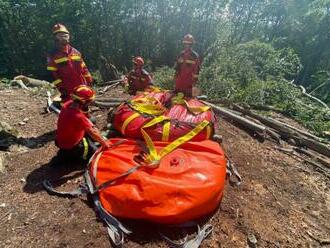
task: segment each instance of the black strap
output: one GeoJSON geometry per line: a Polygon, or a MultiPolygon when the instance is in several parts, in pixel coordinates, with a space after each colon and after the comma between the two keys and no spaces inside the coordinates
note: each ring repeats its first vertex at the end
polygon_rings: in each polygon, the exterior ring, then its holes
{"type": "Polygon", "coordinates": [[[43,186],[48,193],[51,194],[63,197],[77,197],[88,194],[89,193],[88,189],[83,185],[81,185],[76,189],[72,191],[59,191],[54,188],[49,180],[44,180],[42,183],[43,186]]]}

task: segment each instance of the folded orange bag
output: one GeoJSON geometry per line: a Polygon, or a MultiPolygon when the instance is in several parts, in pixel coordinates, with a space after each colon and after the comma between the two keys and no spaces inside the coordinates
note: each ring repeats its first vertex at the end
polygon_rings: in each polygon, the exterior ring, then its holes
{"type": "MultiPolygon", "coordinates": [[[[141,219],[164,224],[178,224],[197,219],[210,213],[217,208],[222,198],[226,176],[226,159],[223,151],[218,143],[208,140],[197,142],[186,142],[173,151],[161,158],[158,167],[152,168],[140,165],[136,162],[139,155],[144,148],[140,143],[130,140],[110,139],[109,142],[115,145],[110,149],[98,154],[92,159],[89,170],[94,186],[106,185],[109,181],[126,173],[126,175],[111,183],[105,187],[101,187],[98,193],[102,206],[114,216],[135,219],[141,219]]],[[[170,143],[158,141],[154,143],[155,149],[159,152],[170,143]]]]}

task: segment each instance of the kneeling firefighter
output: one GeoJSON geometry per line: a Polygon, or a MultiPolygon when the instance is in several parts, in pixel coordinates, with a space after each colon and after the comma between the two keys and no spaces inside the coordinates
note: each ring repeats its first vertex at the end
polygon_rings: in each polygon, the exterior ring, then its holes
{"type": "Polygon", "coordinates": [[[72,100],[67,101],[63,106],[59,115],[57,124],[56,139],[55,143],[60,149],[59,154],[63,158],[81,158],[84,160],[88,160],[95,151],[95,145],[91,142],[95,141],[99,143],[104,151],[110,147],[102,136],[99,131],[89,119],[87,113],[89,104],[95,99],[95,93],[89,86],[81,85],[76,87],[71,95],[72,100]]]}
{"type": "Polygon", "coordinates": [[[153,81],[151,75],[143,68],[144,64],[144,62],[143,58],[138,56],[139,57],[136,57],[132,60],[133,64],[133,70],[131,70],[127,76],[128,86],[128,92],[130,95],[134,95],[139,91],[143,91],[148,87],[153,85],[153,81]]]}

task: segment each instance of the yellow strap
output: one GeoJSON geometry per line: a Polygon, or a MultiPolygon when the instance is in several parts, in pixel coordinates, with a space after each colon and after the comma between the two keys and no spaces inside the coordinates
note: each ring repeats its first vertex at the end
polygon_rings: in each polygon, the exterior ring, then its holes
{"type": "Polygon", "coordinates": [[[165,120],[170,120],[170,118],[165,116],[159,116],[155,118],[154,118],[143,126],[142,128],[147,128],[155,125],[159,123],[164,121],[165,120]]]}
{"type": "Polygon", "coordinates": [[[69,60],[68,57],[63,57],[55,60],[54,61],[56,64],[68,61],[69,60]]]}
{"type": "Polygon", "coordinates": [[[84,150],[83,155],[83,159],[86,160],[87,159],[88,151],[88,143],[86,139],[87,138],[83,138],[82,140],[83,142],[84,150]]]}
{"type": "Polygon", "coordinates": [[[125,134],[125,131],[128,124],[134,119],[140,116],[140,115],[139,113],[135,113],[133,114],[128,118],[125,120],[122,126],[121,131],[122,134],[125,134]]]}
{"type": "Polygon", "coordinates": [[[52,66],[47,66],[47,70],[50,71],[57,71],[57,68],[52,66]]]}
{"type": "Polygon", "coordinates": [[[193,106],[189,105],[189,103],[184,99],[184,95],[179,93],[177,95],[172,98],[172,104],[185,104],[187,108],[191,113],[196,114],[202,113],[207,111],[211,108],[210,107],[205,105],[203,106],[193,106]]]}
{"type": "Polygon", "coordinates": [[[195,128],[185,135],[177,139],[171,143],[169,144],[158,153],[157,152],[151,138],[150,137],[143,129],[145,127],[141,128],[141,132],[143,136],[146,143],[146,145],[149,150],[149,154],[147,160],[147,162],[152,163],[159,162],[161,158],[162,158],[171,152],[184,143],[185,143],[190,140],[203,130],[203,129],[209,125],[209,121],[205,120],[204,121],[197,125],[195,128]]]}
{"type": "Polygon", "coordinates": [[[142,113],[153,115],[157,115],[158,116],[164,113],[166,109],[165,109],[159,101],[159,100],[153,97],[142,97],[144,98],[139,98],[131,100],[130,103],[131,107],[136,110],[142,113]]]}
{"type": "Polygon", "coordinates": [[[210,108],[210,107],[205,105],[203,106],[194,106],[188,105],[190,104],[186,101],[184,101],[186,106],[189,111],[195,114],[197,114],[205,112],[209,110],[210,108]]]}
{"type": "Polygon", "coordinates": [[[166,122],[163,126],[162,141],[168,142],[167,141],[169,140],[170,128],[171,124],[170,126],[171,122],[170,121],[166,122]]]}
{"type": "Polygon", "coordinates": [[[53,83],[55,85],[57,85],[61,83],[63,81],[60,79],[56,79],[58,80],[54,80],[53,83]]]}

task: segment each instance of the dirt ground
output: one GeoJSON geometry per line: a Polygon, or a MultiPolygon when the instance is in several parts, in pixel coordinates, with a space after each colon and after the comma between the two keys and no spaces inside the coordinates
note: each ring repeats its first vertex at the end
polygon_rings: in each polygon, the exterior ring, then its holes
{"type": "MultiPolygon", "coordinates": [[[[275,143],[268,141],[260,141],[228,122],[220,120],[218,132],[223,136],[223,146],[228,155],[235,163],[244,179],[241,187],[233,187],[227,184],[224,197],[220,207],[209,222],[215,227],[213,233],[203,242],[201,247],[247,247],[248,236],[255,235],[258,247],[330,247],[330,206],[329,179],[314,170],[311,166],[274,149],[275,143]]],[[[44,191],[41,182],[46,178],[64,177],[66,187],[76,188],[81,180],[81,170],[70,171],[66,165],[61,168],[51,166],[50,162],[58,150],[53,143],[56,120],[55,114],[43,114],[47,98],[16,89],[10,89],[2,87],[0,91],[0,121],[8,123],[18,131],[20,139],[12,139],[13,143],[7,151],[0,151],[0,164],[3,160],[4,166],[0,175],[0,247],[110,247],[105,228],[96,216],[90,203],[84,198],[70,199],[51,196],[44,191]]],[[[146,224],[135,224],[134,234],[126,238],[125,247],[167,247],[166,243],[158,236],[153,227],[146,224]]],[[[99,127],[104,127],[105,123],[106,109],[94,112],[99,127]]],[[[110,94],[119,97],[123,93],[117,90],[110,94]]]]}

